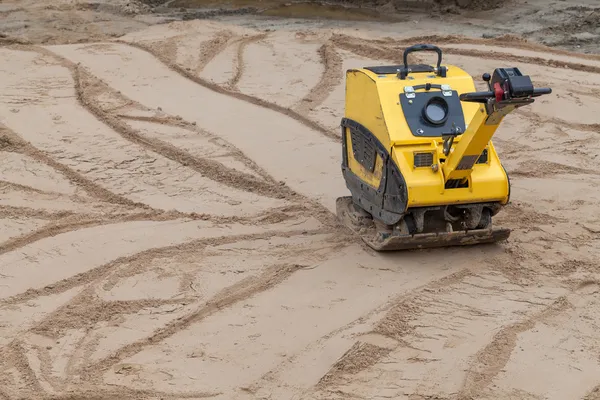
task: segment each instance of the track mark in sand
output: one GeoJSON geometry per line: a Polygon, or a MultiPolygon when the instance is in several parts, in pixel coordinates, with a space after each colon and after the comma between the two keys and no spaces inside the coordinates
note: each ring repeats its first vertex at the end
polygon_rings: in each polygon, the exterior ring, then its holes
{"type": "MultiPolygon", "coordinates": [[[[22,341],[19,339],[14,341],[7,346],[0,348],[0,367],[4,362],[12,366],[19,372],[20,372],[29,390],[31,390],[36,393],[43,393],[45,392],[35,373],[31,367],[27,358],[27,352],[22,341]]],[[[0,377],[0,382],[3,380],[0,377]]]]}
{"type": "Polygon", "coordinates": [[[238,92],[237,86],[244,72],[245,67],[244,58],[244,52],[246,48],[249,44],[258,42],[264,39],[268,36],[268,33],[265,33],[257,35],[242,38],[237,41],[238,45],[233,62],[234,66],[234,74],[232,78],[225,84],[229,89],[229,90],[238,92]]]}
{"type": "MultiPolygon", "coordinates": [[[[171,160],[193,169],[203,176],[232,188],[246,190],[263,196],[281,199],[294,197],[296,195],[270,178],[266,182],[251,175],[225,166],[221,163],[207,158],[200,158],[193,155],[188,152],[159,139],[145,137],[127,124],[119,120],[119,118],[164,124],[191,129],[196,128],[193,124],[168,116],[162,119],[154,117],[115,115],[102,108],[99,96],[108,92],[115,96],[121,97],[125,103],[143,109],[143,105],[137,103],[111,88],[80,66],[57,54],[45,49],[38,49],[44,54],[49,54],[56,58],[71,71],[75,84],[77,98],[81,105],[127,140],[146,148],[171,160]]],[[[248,38],[239,45],[246,44],[261,39],[263,35],[248,38]]],[[[237,151],[236,156],[242,156],[237,151]]]]}
{"type": "MultiPolygon", "coordinates": [[[[226,237],[210,237],[215,234],[210,232],[213,228],[209,225],[202,229],[208,233],[209,238],[203,238],[159,248],[152,248],[127,256],[120,257],[93,268],[37,289],[29,289],[24,292],[0,299],[0,306],[16,304],[31,300],[41,296],[47,296],[62,293],[75,287],[80,286],[101,278],[118,266],[122,264],[152,260],[156,257],[167,256],[209,245],[232,243],[240,240],[266,238],[276,235],[283,236],[291,236],[298,233],[294,230],[284,229],[259,233],[226,237]]],[[[285,223],[294,218],[293,213],[275,211],[259,217],[251,218],[245,221],[241,221],[237,218],[230,219],[224,218],[218,219],[214,223],[218,225],[232,223],[238,225],[238,229],[244,226],[251,231],[256,223],[271,224],[278,224],[285,223]]],[[[88,228],[101,225],[118,224],[124,222],[149,222],[154,216],[152,215],[135,214],[121,218],[122,222],[101,220],[95,225],[91,223],[88,228]]],[[[19,248],[31,243],[31,238],[25,237],[20,240],[11,247],[19,246],[19,248]]],[[[163,221],[176,221],[177,213],[165,213],[163,221]]],[[[317,229],[316,231],[306,230],[299,232],[310,234],[322,232],[317,229]]],[[[161,217],[155,219],[161,222],[161,217]]],[[[263,229],[269,229],[267,224],[263,229]]]]}
{"type": "Polygon", "coordinates": [[[600,123],[593,123],[589,124],[585,123],[576,123],[569,121],[564,120],[557,117],[550,118],[546,118],[530,110],[524,109],[519,109],[514,112],[520,114],[538,124],[554,124],[560,127],[567,127],[578,130],[586,132],[600,133],[600,123]]]}
{"type": "Polygon", "coordinates": [[[424,398],[475,398],[503,367],[508,360],[518,333],[532,328],[536,322],[570,308],[569,292],[563,280],[536,275],[536,279],[549,279],[539,287],[513,284],[497,271],[477,268],[477,271],[463,270],[449,277],[394,301],[392,307],[370,332],[356,337],[358,342],[373,350],[363,354],[364,360],[356,356],[359,352],[350,351],[335,364],[344,365],[346,356],[353,372],[333,371],[314,388],[315,392],[301,398],[343,398],[347,395],[354,395],[358,398],[369,398],[376,394],[381,397],[398,398],[418,394],[424,398]],[[483,296],[487,296],[490,301],[475,303],[483,296]],[[489,332],[498,332],[497,336],[489,337],[489,332]],[[477,368],[471,367],[476,359],[477,368]],[[461,388],[461,379],[466,383],[461,388]],[[523,322],[523,314],[528,315],[523,322]]]}
{"type": "Polygon", "coordinates": [[[282,265],[272,267],[261,275],[247,278],[238,283],[226,288],[207,302],[199,309],[158,330],[152,335],[141,341],[135,342],[124,347],[115,354],[87,367],[87,373],[94,377],[99,377],[102,373],[123,360],[141,351],[146,347],[157,343],[217,312],[234,304],[249,298],[258,293],[262,292],[279,284],[287,279],[297,271],[307,267],[302,265],[282,265]]]}
{"type": "MultiPolygon", "coordinates": [[[[186,70],[193,71],[198,75],[202,73],[205,67],[218,55],[226,49],[236,35],[230,30],[225,29],[214,33],[214,38],[199,43],[198,58],[189,64],[195,67],[186,68],[186,70]]],[[[171,60],[175,62],[178,58],[178,48],[181,40],[185,40],[187,35],[181,34],[163,40],[155,41],[143,41],[143,45],[152,50],[153,54],[159,54],[166,59],[171,60]]]]}
{"type": "Polygon", "coordinates": [[[294,192],[302,194],[321,214],[331,216],[336,197],[346,192],[343,180],[339,180],[339,137],[335,142],[291,118],[285,118],[270,109],[260,107],[222,93],[216,93],[200,85],[191,85],[186,77],[176,73],[149,52],[124,44],[111,44],[111,53],[91,54],[78,45],[51,46],[51,50],[75,62],[81,61],[97,76],[107,81],[109,85],[117,88],[128,97],[151,108],[163,106],[166,111],[180,115],[189,121],[193,121],[209,131],[216,132],[252,159],[275,179],[285,182],[294,192]],[[124,57],[125,61],[117,69],[112,59],[124,57]],[[196,105],[200,102],[204,105],[200,110],[196,105]],[[144,82],[153,81],[152,87],[144,82]],[[311,179],[306,179],[309,171],[311,179]],[[328,207],[327,213],[322,206],[328,207]]]}
{"type": "MultiPolygon", "coordinates": [[[[149,339],[134,338],[134,347],[142,348],[156,340],[170,336],[178,330],[232,304],[245,299],[253,294],[277,285],[303,266],[284,264],[274,265],[263,274],[257,274],[240,282],[241,277],[234,279],[237,283],[219,291],[215,297],[210,293],[208,302],[189,288],[183,294],[176,290],[177,296],[155,296],[148,294],[151,298],[125,300],[106,298],[98,293],[99,287],[108,277],[136,276],[153,267],[162,269],[163,259],[177,258],[183,254],[188,256],[204,254],[210,258],[205,248],[214,256],[221,246],[226,253],[231,244],[237,243],[242,251],[249,241],[258,244],[257,256],[261,253],[260,248],[273,240],[277,243],[283,238],[309,237],[314,235],[318,238],[332,232],[328,229],[315,227],[313,223],[290,222],[280,225],[276,224],[271,227],[243,229],[248,232],[264,230],[264,232],[243,234],[235,236],[223,236],[207,237],[163,248],[155,248],[115,260],[100,268],[46,287],[42,290],[30,290],[22,295],[11,298],[9,302],[0,304],[2,308],[38,297],[63,292],[67,287],[84,286],[84,290],[55,311],[45,315],[43,320],[19,335],[35,340],[35,334],[50,338],[50,344],[55,339],[65,345],[65,340],[75,346],[72,350],[62,349],[58,353],[67,353],[62,358],[67,364],[68,376],[78,375],[83,370],[84,389],[97,385],[97,393],[105,395],[99,376],[86,374],[86,365],[94,349],[101,350],[96,339],[87,333],[95,329],[102,331],[105,322],[116,322],[115,317],[131,315],[135,316],[137,311],[144,309],[146,314],[165,315],[158,324],[165,329],[156,329],[156,321],[141,331],[144,336],[151,332],[148,328],[155,330],[149,339]],[[155,305],[174,304],[177,312],[171,316],[172,309],[155,309],[155,305]],[[87,344],[80,340],[82,334],[90,339],[87,344]],[[75,366],[73,357],[77,357],[79,366],[75,366]],[[76,336],[72,335],[74,329],[79,331],[76,336]],[[67,355],[74,350],[73,356],[67,355]]],[[[64,392],[74,382],[57,377],[55,391],[64,392]]],[[[210,396],[209,393],[200,394],[197,390],[191,398],[210,396]]],[[[39,363],[34,355],[30,363],[34,367],[39,363]]],[[[179,394],[172,393],[165,398],[180,398],[179,394]]],[[[224,227],[217,230],[226,232],[236,227],[224,227]]],[[[122,351],[132,351],[132,346],[123,346],[122,351]]],[[[42,373],[44,369],[44,354],[40,354],[42,365],[42,373]]],[[[40,381],[52,379],[49,372],[40,381]]],[[[148,315],[142,320],[157,320],[148,315]]],[[[112,360],[113,355],[99,360],[112,360]]],[[[2,358],[11,366],[10,358],[2,358]]],[[[257,257],[255,261],[260,265],[261,259],[257,257]]],[[[46,370],[51,371],[47,362],[46,370]]],[[[142,393],[134,390],[130,393],[142,393]]],[[[278,257],[279,262],[286,262],[278,257]]],[[[13,344],[19,340],[15,337],[13,344]]],[[[286,258],[293,259],[291,254],[286,258]]],[[[42,342],[41,347],[47,346],[42,342]]]]}
{"type": "Polygon", "coordinates": [[[30,333],[37,334],[54,339],[60,338],[66,331],[84,329],[82,330],[89,331],[95,327],[97,323],[109,321],[116,316],[126,314],[134,314],[149,308],[156,308],[166,305],[178,305],[185,306],[193,302],[194,299],[183,298],[173,299],[152,299],[130,300],[118,300],[106,301],[98,298],[93,293],[93,288],[88,288],[76,297],[76,301],[72,301],[66,306],[62,307],[51,314],[39,324],[29,330],[30,333]]]}
{"type": "MultiPolygon", "coordinates": [[[[338,34],[333,34],[330,40],[335,46],[339,48],[365,58],[385,60],[399,64],[403,64],[402,53],[397,51],[390,51],[388,46],[346,35],[338,34]]],[[[414,53],[410,55],[410,62],[421,62],[421,58],[414,53]]]]}
{"type": "Polygon", "coordinates": [[[195,73],[199,76],[207,65],[219,54],[226,49],[230,41],[235,36],[230,30],[225,30],[216,33],[214,38],[203,42],[200,47],[200,55],[197,66],[195,69],[195,73]]]}
{"type": "Polygon", "coordinates": [[[72,72],[78,100],[81,104],[100,120],[108,125],[127,140],[144,147],[171,160],[193,169],[206,177],[230,187],[238,189],[242,188],[268,197],[281,198],[292,195],[275,182],[264,182],[249,174],[229,168],[218,162],[210,159],[196,157],[188,152],[159,139],[145,137],[130,126],[118,119],[125,119],[151,122],[198,131],[194,125],[176,117],[168,116],[164,118],[147,116],[132,116],[117,114],[115,115],[101,105],[100,96],[109,93],[115,97],[120,97],[125,104],[144,110],[144,106],[125,97],[122,93],[118,93],[80,66],[73,63],[63,57],[44,49],[39,50],[45,54],[49,53],[56,58],[72,72]]]}
{"type": "Polygon", "coordinates": [[[0,189],[4,189],[7,188],[31,193],[42,194],[50,194],[63,197],[72,197],[63,193],[48,191],[30,186],[2,180],[0,180],[0,189]]]}
{"type": "Polygon", "coordinates": [[[545,178],[556,175],[565,174],[578,175],[578,174],[598,176],[600,172],[593,170],[581,168],[543,160],[528,160],[524,162],[521,162],[517,168],[510,171],[510,175],[514,176],[532,178],[545,178]]]}
{"type": "MultiPolygon", "coordinates": [[[[319,322],[320,332],[312,334],[299,333],[294,336],[294,352],[288,351],[287,357],[281,362],[276,362],[268,371],[252,382],[248,388],[260,398],[270,395],[277,399],[282,387],[288,389],[283,392],[287,397],[292,389],[303,399],[314,399],[318,397],[299,395],[311,392],[311,388],[332,394],[328,389],[345,379],[345,375],[358,373],[377,362],[403,342],[394,331],[389,337],[375,332],[382,323],[381,317],[388,319],[384,324],[388,331],[399,326],[398,316],[410,321],[416,314],[403,315],[404,310],[416,311],[404,306],[411,305],[420,293],[436,292],[470,275],[470,270],[461,270],[421,285],[407,288],[402,284],[413,279],[403,274],[398,274],[393,264],[389,265],[391,273],[377,271],[389,271],[380,264],[378,268],[366,268],[362,265],[369,259],[349,255],[349,261],[342,260],[326,268],[332,270],[329,276],[334,276],[338,273],[348,273],[363,283],[357,286],[344,282],[328,288],[331,294],[318,297],[316,308],[324,308],[333,318],[314,312],[314,319],[319,322]],[[344,293],[361,293],[362,300],[338,299],[344,293]],[[311,365],[311,370],[300,379],[295,379],[304,369],[306,365],[311,365]],[[377,274],[387,282],[383,284],[376,279],[377,274]],[[306,342],[305,336],[312,336],[313,340],[306,342]],[[342,306],[338,306],[338,300],[345,300],[342,306]],[[345,264],[343,271],[338,268],[339,264],[345,264]],[[396,295],[399,290],[405,292],[400,296],[396,295]],[[385,301],[390,297],[396,297],[391,301],[385,301]],[[347,315],[338,318],[338,313],[347,315]],[[371,292],[375,286],[377,293],[371,292]],[[328,320],[338,319],[337,323],[328,320]],[[352,313],[344,311],[352,309],[352,313]]],[[[285,304],[290,307],[289,316],[282,318],[280,324],[288,326],[287,319],[294,318],[294,313],[304,315],[307,304],[300,299],[297,307],[290,300],[285,304]]],[[[308,277],[288,283],[290,293],[294,290],[303,293],[303,287],[308,277]]],[[[277,310],[257,312],[269,321],[277,310]]],[[[262,341],[266,351],[273,352],[265,346],[273,346],[273,341],[266,338],[262,341]]],[[[252,303],[260,306],[273,301],[269,297],[252,303]]],[[[244,319],[232,316],[220,316],[224,321],[234,318],[242,323],[244,319]]],[[[229,339],[238,342],[248,334],[240,331],[240,336],[229,339]]],[[[252,326],[261,333],[261,329],[253,324],[257,317],[251,315],[252,326]]],[[[441,259],[431,263],[438,266],[445,261],[441,259]]],[[[280,295],[290,296],[279,287],[280,295]]],[[[444,269],[436,271],[436,277],[443,273],[444,269]]],[[[326,276],[321,276],[315,280],[325,280],[326,276]]],[[[236,311],[229,310],[229,315],[236,311]]],[[[239,352],[243,359],[244,352],[239,352]]],[[[235,346],[230,350],[234,352],[235,346]]]]}
{"type": "MultiPolygon", "coordinates": [[[[168,116],[164,117],[160,116],[151,116],[120,114],[114,115],[122,120],[133,122],[137,122],[162,125],[174,128],[181,129],[208,141],[216,148],[227,151],[218,157],[225,156],[232,157],[234,161],[238,162],[242,164],[251,171],[267,182],[275,183],[272,177],[261,168],[257,164],[238,149],[217,135],[200,128],[196,124],[185,121],[180,117],[176,117],[168,116]]],[[[227,167],[222,162],[214,161],[209,157],[195,156],[190,153],[191,156],[201,161],[213,164],[217,167],[222,168],[221,173],[227,174],[231,170],[233,174],[239,174],[238,168],[232,167],[227,167]]],[[[257,180],[255,176],[241,171],[243,178],[249,177],[252,181],[257,180]]],[[[147,136],[139,130],[141,129],[134,129],[142,136],[147,136]]],[[[178,135],[179,138],[186,135],[178,135]]],[[[179,150],[182,146],[176,146],[179,150]]],[[[196,150],[205,150],[201,148],[196,150]]]]}
{"type": "MultiPolygon", "coordinates": [[[[196,157],[186,151],[176,147],[162,140],[145,137],[109,113],[104,112],[98,105],[98,99],[87,94],[89,87],[105,86],[105,89],[110,89],[104,85],[95,77],[88,72],[64,58],[57,55],[55,56],[67,65],[68,65],[73,75],[78,98],[81,104],[100,120],[105,123],[127,140],[146,148],[171,160],[193,169],[205,177],[233,188],[247,190],[267,197],[280,198],[289,197],[293,195],[282,186],[273,182],[265,182],[251,175],[229,168],[218,162],[209,159],[196,157]]],[[[96,89],[90,92],[98,92],[96,89]]]]}
{"type": "Polygon", "coordinates": [[[151,208],[148,205],[133,201],[110,191],[96,184],[71,168],[58,162],[49,155],[42,151],[23,139],[4,125],[0,124],[0,141],[3,145],[4,150],[25,154],[33,159],[49,166],[61,173],[73,183],[81,188],[91,196],[100,200],[112,203],[126,206],[147,209],[151,208]]]}
{"type": "Polygon", "coordinates": [[[0,34],[0,46],[4,47],[8,46],[19,45],[28,45],[32,43],[28,41],[18,38],[8,36],[4,34],[0,34]]]}
{"type": "Polygon", "coordinates": [[[222,87],[217,84],[204,79],[186,70],[173,61],[160,54],[156,54],[151,47],[145,44],[137,42],[130,42],[122,40],[115,40],[115,42],[134,47],[147,52],[151,54],[170,69],[190,80],[212,91],[245,101],[258,106],[272,110],[287,116],[299,122],[333,140],[338,141],[339,136],[323,127],[310,119],[305,117],[293,110],[259,98],[226,88],[222,87]]]}
{"type": "Polygon", "coordinates": [[[59,213],[57,218],[50,214],[49,217],[56,220],[49,223],[39,229],[19,237],[14,238],[0,244],[0,255],[4,254],[43,239],[79,229],[122,222],[147,221],[166,221],[182,219],[193,219],[206,220],[211,218],[209,216],[172,212],[143,212],[120,215],[110,214],[107,216],[101,216],[74,214],[65,215],[59,213]]]}
{"type": "Polygon", "coordinates": [[[566,223],[569,219],[557,217],[559,216],[538,212],[534,207],[517,204],[513,202],[508,204],[497,217],[498,224],[509,225],[512,227],[521,228],[528,228],[537,225],[542,221],[546,224],[566,223]]]}
{"type": "Polygon", "coordinates": [[[582,400],[600,400],[600,385],[598,385],[589,392],[582,400]]]}
{"type": "MultiPolygon", "coordinates": [[[[165,210],[176,209],[183,212],[206,212],[209,208],[213,214],[236,215],[261,212],[268,208],[284,205],[288,201],[278,198],[270,198],[235,187],[225,186],[161,155],[145,151],[144,147],[123,139],[118,133],[92,114],[78,102],[70,70],[49,55],[15,50],[3,50],[3,56],[21,59],[30,73],[39,75],[39,79],[31,81],[28,74],[14,65],[6,67],[9,78],[4,84],[8,97],[19,100],[24,95],[37,96],[36,87],[56,84],[56,93],[53,97],[45,93],[38,99],[42,104],[23,104],[19,113],[10,113],[6,123],[21,130],[23,135],[27,135],[57,157],[65,158],[80,171],[95,178],[113,191],[147,204],[155,209],[165,210]],[[57,125],[52,135],[41,135],[36,125],[42,123],[57,125]],[[70,98],[66,104],[57,102],[56,95],[70,98]],[[35,120],[27,116],[39,114],[42,107],[45,111],[35,120]],[[87,150],[90,146],[98,148],[93,154],[87,150]],[[17,85],[25,89],[24,93],[16,91],[17,85]],[[33,63],[34,59],[43,59],[45,63],[33,63]],[[88,134],[82,135],[83,130],[88,134]]],[[[8,107],[8,103],[1,106],[8,107]]]]}
{"type": "MultiPolygon", "coordinates": [[[[245,185],[247,186],[256,181],[262,179],[262,184],[271,184],[281,186],[281,182],[277,182],[265,171],[238,149],[220,137],[205,130],[197,127],[195,123],[189,123],[177,117],[155,117],[118,114],[119,119],[129,121],[126,123],[143,137],[153,137],[161,142],[161,134],[171,133],[168,144],[179,149],[184,149],[193,157],[203,163],[208,163],[215,168],[220,168],[220,173],[224,175],[223,179],[230,175],[232,179],[250,179],[245,185]],[[165,127],[172,128],[160,133],[155,133],[154,123],[165,127]],[[193,142],[199,142],[196,147],[193,142]]],[[[275,192],[282,193],[290,191],[286,188],[273,188],[275,192]]],[[[256,190],[250,187],[249,190],[256,190]]]]}
{"type": "Polygon", "coordinates": [[[572,307],[566,297],[560,297],[552,304],[537,314],[526,320],[509,325],[500,330],[494,337],[490,343],[476,354],[467,373],[463,386],[458,395],[458,399],[468,399],[473,398],[480,394],[483,390],[491,384],[493,380],[502,370],[507,363],[516,345],[518,335],[526,331],[533,329],[536,324],[544,319],[562,312],[572,307]]]}
{"type": "Polygon", "coordinates": [[[4,205],[0,205],[0,217],[9,217],[34,218],[48,220],[59,220],[59,219],[75,215],[78,213],[71,211],[50,211],[35,209],[27,207],[17,207],[4,205]]]}
{"type": "Polygon", "coordinates": [[[67,393],[52,394],[41,398],[41,400],[117,400],[137,400],[146,399],[175,400],[190,399],[194,400],[207,399],[218,397],[221,393],[193,392],[171,392],[167,393],[153,390],[146,390],[132,389],[125,387],[120,387],[116,390],[114,387],[106,386],[85,385],[85,388],[70,389],[67,393]]]}
{"type": "Polygon", "coordinates": [[[355,374],[376,364],[381,359],[387,356],[393,350],[390,348],[386,348],[363,342],[356,342],[331,368],[318,382],[317,387],[332,385],[341,375],[350,374],[355,374]]]}
{"type": "MultiPolygon", "coordinates": [[[[447,268],[439,268],[442,257],[424,259],[420,256],[405,255],[403,268],[394,262],[394,258],[385,260],[375,258],[355,246],[344,245],[336,251],[325,244],[316,253],[318,258],[301,263],[313,266],[297,274],[278,286],[219,312],[160,343],[150,347],[123,362],[138,363],[159,357],[160,361],[145,365],[136,386],[145,385],[147,380],[164,370],[177,378],[177,384],[214,391],[224,391],[224,398],[232,398],[241,387],[260,392],[255,398],[261,398],[268,393],[274,398],[289,398],[289,393],[279,396],[271,391],[287,386],[310,386],[318,381],[327,371],[337,355],[347,350],[353,343],[352,338],[366,327],[359,322],[356,328],[343,331],[330,341],[327,337],[341,327],[352,323],[379,307],[399,291],[407,292],[426,281],[448,272],[447,268]],[[206,352],[206,356],[189,358],[189,365],[178,361],[187,358],[198,347],[196,343],[201,343],[206,352]],[[364,268],[370,262],[382,262],[387,268],[364,268]],[[230,375],[236,371],[240,374],[237,381],[218,379],[230,375]],[[191,379],[184,374],[191,367],[199,373],[191,379]],[[272,326],[286,327],[284,335],[272,326]],[[256,364],[256,354],[261,354],[263,361],[256,364]],[[409,268],[413,262],[421,264],[421,268],[409,268]],[[305,371],[306,365],[311,365],[310,371],[305,371]],[[305,323],[310,320],[310,329],[305,323]],[[237,359],[233,365],[230,359],[237,359]]],[[[112,372],[104,377],[114,384],[124,384],[123,379],[112,372]]],[[[245,250],[246,244],[232,249],[236,255],[245,250]]],[[[162,381],[155,384],[159,390],[171,383],[162,381]]]]}
{"type": "MultiPolygon", "coordinates": [[[[600,73],[600,66],[577,63],[539,57],[519,55],[489,50],[481,50],[446,47],[443,47],[443,53],[487,59],[493,58],[507,61],[532,64],[536,64],[561,69],[568,68],[574,70],[591,73],[600,73]]],[[[360,38],[342,34],[336,34],[332,37],[332,41],[338,46],[359,55],[373,57],[374,55],[393,54],[400,54],[405,49],[396,45],[390,44],[380,41],[360,38]]],[[[388,59],[390,55],[378,58],[388,59]]],[[[413,37],[405,41],[406,43],[413,40],[413,37]]],[[[396,59],[400,61],[400,56],[396,59]]]]}
{"type": "Polygon", "coordinates": [[[308,114],[310,110],[320,105],[327,97],[330,93],[333,87],[337,86],[345,76],[342,70],[342,58],[337,52],[333,43],[328,42],[322,45],[318,51],[324,70],[318,83],[311,89],[310,93],[298,102],[293,109],[299,114],[304,115],[308,114]]]}

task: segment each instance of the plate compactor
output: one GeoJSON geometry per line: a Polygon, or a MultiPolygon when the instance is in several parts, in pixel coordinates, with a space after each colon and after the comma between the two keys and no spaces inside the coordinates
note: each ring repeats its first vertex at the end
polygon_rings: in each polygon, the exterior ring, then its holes
{"type": "Polygon", "coordinates": [[[534,88],[530,77],[522,74],[518,68],[498,68],[482,76],[490,91],[477,92],[471,75],[456,66],[442,65],[442,50],[434,45],[420,44],[405,49],[403,56],[403,65],[366,67],[346,71],[345,115],[341,122],[343,155],[342,172],[351,196],[338,198],[336,202],[338,218],[361,237],[372,248],[377,251],[400,250],[490,243],[507,239],[511,229],[492,228],[492,219],[509,200],[510,192],[509,178],[499,159],[491,139],[505,116],[517,108],[533,103],[535,97],[551,93],[551,88],[534,88]],[[408,65],[408,54],[417,51],[436,51],[437,66],[422,64],[408,65]]]}

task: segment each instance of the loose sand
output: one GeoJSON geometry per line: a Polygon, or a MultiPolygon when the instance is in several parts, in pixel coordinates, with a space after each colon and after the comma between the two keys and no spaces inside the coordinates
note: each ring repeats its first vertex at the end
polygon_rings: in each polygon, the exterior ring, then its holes
{"type": "MultiPolygon", "coordinates": [[[[396,33],[384,24],[371,30],[306,22],[287,25],[282,20],[212,21],[181,21],[149,26],[151,15],[126,16],[119,7],[119,37],[83,30],[82,24],[121,5],[116,1],[93,17],[88,6],[71,10],[68,1],[54,9],[79,21],[70,32],[47,31],[52,40],[39,40],[41,27],[21,31],[19,41],[5,39],[0,54],[0,399],[408,399],[586,399],[600,399],[600,271],[600,174],[596,168],[600,155],[600,57],[519,40],[460,36],[444,27],[434,32],[412,26],[396,33]],[[514,229],[510,241],[496,245],[384,254],[374,253],[334,221],[335,197],[347,194],[340,169],[339,120],[343,112],[345,69],[397,61],[405,45],[424,41],[436,43],[445,50],[445,62],[465,68],[482,88],[481,74],[499,66],[518,66],[539,85],[553,86],[553,94],[508,117],[493,139],[512,182],[512,203],[497,216],[497,224],[514,229]]],[[[7,4],[2,13],[22,12],[47,22],[49,10],[26,3],[15,11],[7,4]]]]}

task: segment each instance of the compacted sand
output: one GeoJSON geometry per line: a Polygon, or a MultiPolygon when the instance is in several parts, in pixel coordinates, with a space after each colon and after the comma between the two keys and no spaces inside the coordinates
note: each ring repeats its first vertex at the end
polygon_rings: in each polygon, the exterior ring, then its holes
{"type": "Polygon", "coordinates": [[[0,52],[0,399],[409,399],[600,399],[600,264],[600,172],[600,56],[554,49],[512,38],[486,39],[459,36],[411,37],[401,32],[383,35],[352,29],[307,28],[301,24],[268,31],[219,22],[198,20],[149,26],[111,40],[71,44],[7,41],[0,52]],[[518,66],[540,86],[551,86],[555,92],[528,108],[510,115],[494,139],[512,182],[512,203],[497,217],[497,224],[514,229],[510,241],[497,245],[385,254],[373,253],[334,220],[335,197],[348,194],[340,172],[339,121],[343,113],[344,69],[398,61],[405,45],[426,41],[443,47],[446,62],[467,69],[483,89],[480,75],[499,66],[518,66]]]}

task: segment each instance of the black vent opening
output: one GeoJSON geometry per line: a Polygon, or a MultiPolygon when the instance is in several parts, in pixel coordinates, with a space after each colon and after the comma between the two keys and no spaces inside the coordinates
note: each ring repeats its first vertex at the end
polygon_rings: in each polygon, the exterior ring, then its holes
{"type": "Polygon", "coordinates": [[[414,166],[415,168],[424,167],[430,167],[433,163],[433,153],[429,152],[425,153],[414,153],[414,166]]]}

